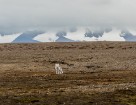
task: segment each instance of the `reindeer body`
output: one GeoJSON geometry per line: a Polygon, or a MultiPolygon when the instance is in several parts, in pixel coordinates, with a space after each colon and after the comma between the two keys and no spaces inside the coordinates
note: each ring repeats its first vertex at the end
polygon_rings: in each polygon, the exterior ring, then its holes
{"type": "Polygon", "coordinates": [[[63,74],[63,71],[59,64],[55,64],[56,75],[57,74],[63,74]]]}

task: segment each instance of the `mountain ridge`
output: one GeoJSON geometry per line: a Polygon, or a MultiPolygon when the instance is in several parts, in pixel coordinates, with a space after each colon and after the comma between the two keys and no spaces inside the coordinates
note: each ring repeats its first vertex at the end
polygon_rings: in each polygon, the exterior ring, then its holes
{"type": "Polygon", "coordinates": [[[10,35],[1,35],[0,39],[0,43],[2,43],[6,42],[6,41],[6,37],[9,36],[9,41],[7,41],[7,43],[30,43],[47,42],[66,42],[89,41],[136,41],[136,31],[121,30],[115,29],[100,30],[96,30],[94,31],[87,29],[85,29],[81,28],[83,29],[79,29],[72,31],[66,31],[52,32],[34,31],[27,31],[23,33],[19,34],[21,35],[17,34],[16,37],[14,34],[14,41],[10,36],[10,35]]]}

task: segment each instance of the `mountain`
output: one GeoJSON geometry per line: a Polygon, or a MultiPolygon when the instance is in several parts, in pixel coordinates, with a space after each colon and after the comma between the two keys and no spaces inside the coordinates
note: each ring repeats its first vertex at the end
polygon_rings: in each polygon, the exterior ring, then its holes
{"type": "Polygon", "coordinates": [[[0,35],[0,43],[29,43],[46,42],[67,42],[84,41],[136,41],[136,31],[134,30],[123,30],[114,28],[100,29],[95,30],[93,29],[84,28],[80,27],[80,28],[62,31],[48,31],[44,32],[38,31],[28,31],[23,33],[8,35],[0,35]]]}
{"type": "Polygon", "coordinates": [[[12,43],[33,43],[40,42],[33,39],[33,38],[42,33],[43,32],[35,31],[28,31],[24,33],[23,33],[14,40],[13,39],[12,43]]]}
{"type": "Polygon", "coordinates": [[[37,40],[41,42],[73,42],[76,40],[72,40],[70,39],[65,37],[67,33],[62,31],[58,32],[57,33],[55,32],[48,32],[41,34],[40,34],[33,39],[36,40],[37,40]]]}
{"type": "Polygon", "coordinates": [[[128,31],[122,31],[121,33],[121,37],[122,37],[127,41],[136,41],[136,36],[134,35],[128,31]]]}
{"type": "Polygon", "coordinates": [[[86,32],[85,31],[85,35],[84,33],[85,37],[94,37],[98,38],[103,36],[104,32],[105,31],[95,31],[93,32],[89,30],[86,32]]]}
{"type": "Polygon", "coordinates": [[[54,42],[74,42],[74,40],[69,39],[65,37],[67,34],[65,31],[61,31],[61,32],[56,33],[56,36],[59,38],[54,42]]]}
{"type": "Polygon", "coordinates": [[[54,42],[75,42],[75,41],[67,38],[63,36],[61,36],[54,42]]]}
{"type": "Polygon", "coordinates": [[[108,31],[105,29],[101,30],[103,29],[92,30],[90,29],[80,28],[78,29],[74,32],[67,32],[67,34],[63,37],[65,37],[72,40],[77,41],[125,41],[125,40],[124,38],[120,36],[121,30],[117,29],[108,30],[108,31]]]}

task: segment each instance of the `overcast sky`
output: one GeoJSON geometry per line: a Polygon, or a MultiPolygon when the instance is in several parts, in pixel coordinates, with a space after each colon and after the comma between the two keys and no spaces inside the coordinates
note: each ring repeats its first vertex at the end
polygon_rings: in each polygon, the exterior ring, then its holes
{"type": "Polygon", "coordinates": [[[48,29],[70,27],[92,26],[94,27],[99,26],[97,27],[110,26],[115,26],[124,28],[125,27],[136,27],[136,0],[0,0],[0,31],[12,32],[16,32],[29,30],[40,29],[48,29]]]}

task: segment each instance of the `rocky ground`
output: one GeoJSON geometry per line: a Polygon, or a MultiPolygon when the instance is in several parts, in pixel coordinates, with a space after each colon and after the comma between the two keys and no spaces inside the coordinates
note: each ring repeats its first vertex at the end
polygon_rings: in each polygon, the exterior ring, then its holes
{"type": "Polygon", "coordinates": [[[77,42],[75,43],[57,43],[23,44],[0,44],[0,101],[0,105],[136,105],[136,43],[132,42],[77,42]],[[56,75],[54,68],[55,63],[60,63],[61,67],[63,68],[64,74],[60,75],[56,75]]]}

